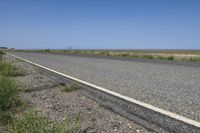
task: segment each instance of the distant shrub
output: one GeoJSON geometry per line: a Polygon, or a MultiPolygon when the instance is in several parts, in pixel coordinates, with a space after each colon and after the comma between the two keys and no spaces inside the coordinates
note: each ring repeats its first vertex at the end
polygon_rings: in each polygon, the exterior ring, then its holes
{"type": "Polygon", "coordinates": [[[170,60],[174,60],[174,57],[172,56],[170,56],[166,59],[170,60]]]}
{"type": "Polygon", "coordinates": [[[52,51],[49,49],[45,49],[44,52],[48,52],[47,53],[52,51]]]}
{"type": "Polygon", "coordinates": [[[128,57],[130,55],[127,53],[126,53],[119,54],[123,57],[128,57]]]}

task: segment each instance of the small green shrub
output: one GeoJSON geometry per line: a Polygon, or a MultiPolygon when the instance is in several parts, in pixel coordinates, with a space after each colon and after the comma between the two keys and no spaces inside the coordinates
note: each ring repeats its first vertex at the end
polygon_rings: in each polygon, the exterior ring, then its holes
{"type": "Polygon", "coordinates": [[[122,53],[121,56],[124,57],[128,57],[131,56],[127,53],[122,53]]]}
{"type": "Polygon", "coordinates": [[[48,118],[40,116],[36,111],[31,111],[24,114],[20,117],[14,120],[10,127],[11,130],[9,131],[12,133],[76,133],[79,127],[80,120],[79,117],[78,117],[73,120],[69,120],[67,119],[60,123],[55,123],[51,122],[48,118]]]}
{"type": "Polygon", "coordinates": [[[65,92],[70,92],[80,89],[80,86],[74,83],[71,84],[66,86],[65,86],[63,90],[65,92]]]}
{"type": "Polygon", "coordinates": [[[0,110],[4,111],[8,110],[14,105],[17,98],[17,92],[18,86],[15,81],[9,78],[5,77],[1,77],[0,80],[0,110]]]}
{"type": "Polygon", "coordinates": [[[172,56],[170,56],[166,59],[170,60],[174,60],[174,57],[172,56]]]}

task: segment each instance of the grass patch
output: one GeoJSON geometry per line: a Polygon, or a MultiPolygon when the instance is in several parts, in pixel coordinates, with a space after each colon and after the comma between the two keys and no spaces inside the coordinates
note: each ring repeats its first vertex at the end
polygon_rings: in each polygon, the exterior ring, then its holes
{"type": "Polygon", "coordinates": [[[11,79],[7,77],[0,77],[0,122],[5,125],[6,125],[12,122],[13,118],[13,113],[17,108],[18,107],[22,104],[20,100],[18,98],[18,87],[19,87],[15,81],[16,80],[11,79]]]}
{"type": "Polygon", "coordinates": [[[19,70],[13,65],[9,62],[7,61],[0,61],[0,75],[3,76],[23,76],[24,75],[22,71],[19,70]]]}
{"type": "Polygon", "coordinates": [[[39,115],[38,112],[34,111],[30,111],[24,114],[20,117],[14,120],[10,127],[11,130],[9,131],[12,133],[75,133],[78,131],[80,123],[80,118],[78,117],[72,120],[69,120],[67,119],[62,122],[58,123],[54,123],[52,122],[47,118],[39,115]]]}
{"type": "Polygon", "coordinates": [[[1,61],[0,64],[0,75],[5,76],[13,76],[14,72],[13,74],[13,70],[16,70],[12,64],[6,61],[1,61]]]}
{"type": "Polygon", "coordinates": [[[18,86],[15,81],[9,78],[5,77],[1,77],[0,80],[0,110],[4,111],[8,110],[14,105],[17,98],[17,92],[18,86]]]}
{"type": "Polygon", "coordinates": [[[61,91],[67,92],[70,92],[80,89],[80,86],[78,84],[73,83],[71,84],[63,87],[65,88],[61,91]]]}
{"type": "Polygon", "coordinates": [[[18,99],[18,92],[19,86],[14,79],[10,78],[10,76],[16,76],[21,75],[21,71],[20,71],[13,65],[9,62],[5,61],[0,61],[0,122],[5,125],[10,124],[8,123],[12,122],[13,117],[13,113],[17,112],[17,110],[22,110],[22,108],[17,108],[22,105],[22,101],[18,99]]]}

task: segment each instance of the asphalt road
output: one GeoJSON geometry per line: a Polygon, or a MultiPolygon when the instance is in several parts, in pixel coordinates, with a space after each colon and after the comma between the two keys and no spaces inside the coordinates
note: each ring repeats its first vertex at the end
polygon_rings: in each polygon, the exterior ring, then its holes
{"type": "Polygon", "coordinates": [[[103,87],[122,94],[155,106],[178,114],[195,120],[200,121],[200,67],[191,65],[182,65],[174,63],[156,63],[156,61],[151,62],[139,61],[135,60],[129,61],[107,59],[99,58],[95,58],[76,56],[34,53],[18,52],[9,52],[15,55],[47,67],[80,79],[103,87]]]}

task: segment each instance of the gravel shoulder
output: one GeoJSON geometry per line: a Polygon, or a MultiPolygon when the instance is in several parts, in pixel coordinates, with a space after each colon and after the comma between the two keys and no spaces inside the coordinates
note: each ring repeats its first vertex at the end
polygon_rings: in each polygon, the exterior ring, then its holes
{"type": "Polygon", "coordinates": [[[62,88],[61,84],[57,78],[45,75],[45,73],[41,73],[38,68],[31,65],[25,62],[16,62],[17,66],[27,74],[25,76],[17,77],[18,81],[23,84],[25,91],[20,93],[21,98],[27,101],[29,108],[35,108],[41,111],[46,115],[53,121],[61,121],[68,118],[68,119],[73,118],[79,115],[81,120],[81,127],[80,132],[85,133],[147,133],[151,132],[146,129],[123,117],[101,106],[97,103],[90,99],[82,95],[79,90],[72,92],[61,92],[62,88]]]}

